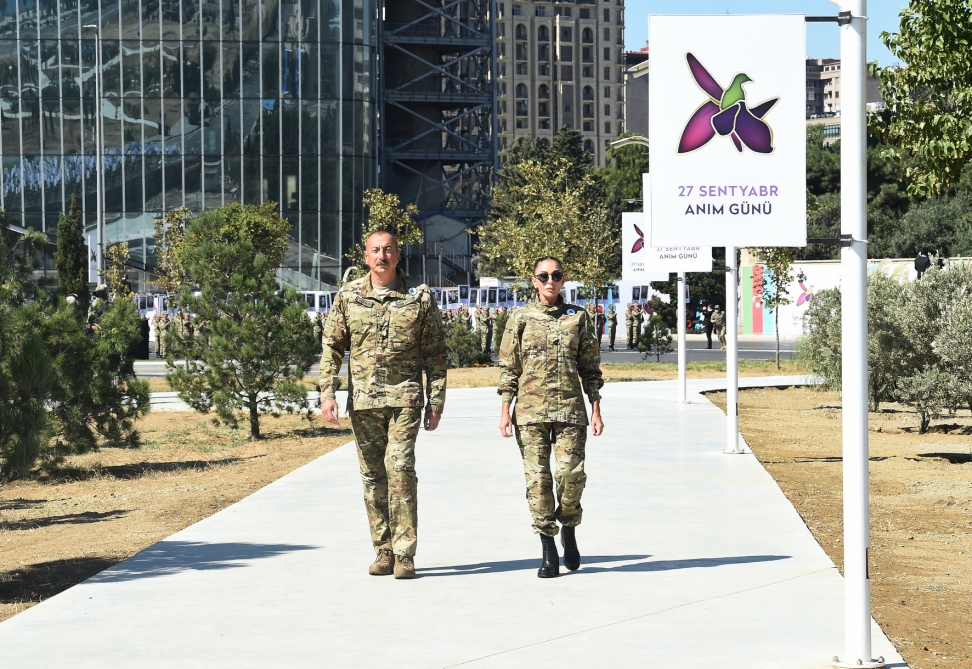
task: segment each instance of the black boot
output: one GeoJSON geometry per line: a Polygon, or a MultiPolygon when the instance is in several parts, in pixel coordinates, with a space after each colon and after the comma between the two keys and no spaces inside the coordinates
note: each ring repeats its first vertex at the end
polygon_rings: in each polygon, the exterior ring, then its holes
{"type": "Polygon", "coordinates": [[[576,542],[575,531],[575,527],[563,526],[562,531],[561,539],[564,550],[563,558],[565,567],[571,571],[577,570],[581,564],[581,557],[576,542]]]}
{"type": "Polygon", "coordinates": [[[540,536],[543,550],[543,561],[538,571],[538,578],[551,578],[559,576],[559,555],[556,546],[554,537],[541,534],[540,536]]]}

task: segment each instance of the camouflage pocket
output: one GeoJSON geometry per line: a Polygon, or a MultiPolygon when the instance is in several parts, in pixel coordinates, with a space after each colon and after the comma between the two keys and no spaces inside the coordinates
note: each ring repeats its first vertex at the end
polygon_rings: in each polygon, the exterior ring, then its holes
{"type": "Polygon", "coordinates": [[[420,305],[415,301],[398,304],[389,319],[388,341],[390,349],[394,351],[401,351],[410,350],[416,347],[418,339],[420,305]]]}

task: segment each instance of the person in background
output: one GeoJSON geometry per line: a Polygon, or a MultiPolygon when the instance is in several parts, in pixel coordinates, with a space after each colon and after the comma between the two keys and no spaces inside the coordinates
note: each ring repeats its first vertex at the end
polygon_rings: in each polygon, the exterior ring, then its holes
{"type": "Polygon", "coordinates": [[[626,312],[627,346],[627,350],[637,349],[640,331],[640,312],[637,304],[631,304],[626,312]]]}
{"type": "Polygon", "coordinates": [[[599,350],[602,350],[602,340],[604,329],[605,329],[606,319],[602,306],[598,306],[596,309],[595,321],[596,334],[598,342],[598,346],[599,350]]]}
{"type": "Polygon", "coordinates": [[[618,324],[618,319],[616,310],[613,304],[609,306],[607,318],[609,338],[609,350],[613,352],[615,351],[615,346],[616,332],[618,324]]]}
{"type": "Polygon", "coordinates": [[[720,309],[720,305],[715,305],[712,315],[713,332],[716,334],[721,345],[721,350],[726,350],[726,337],[725,333],[726,325],[725,314],[720,309]]]}
{"type": "Polygon", "coordinates": [[[924,273],[928,270],[931,265],[931,261],[929,257],[929,250],[923,247],[914,261],[914,267],[917,274],[916,278],[920,279],[924,273]]]}
{"type": "Polygon", "coordinates": [[[712,304],[704,306],[702,313],[702,321],[704,330],[707,340],[707,349],[712,349],[712,338],[713,324],[712,319],[713,313],[712,304]]]}

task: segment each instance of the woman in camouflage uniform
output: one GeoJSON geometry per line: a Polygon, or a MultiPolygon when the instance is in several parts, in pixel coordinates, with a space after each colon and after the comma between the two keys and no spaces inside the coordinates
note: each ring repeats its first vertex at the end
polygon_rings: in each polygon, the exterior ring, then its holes
{"type": "Polygon", "coordinates": [[[545,257],[535,263],[533,283],[539,295],[537,301],[518,310],[507,325],[500,349],[501,382],[498,393],[502,396],[500,431],[505,438],[516,435],[524,465],[528,500],[535,532],[541,536],[543,560],[537,576],[545,578],[559,576],[559,557],[554,539],[561,523],[565,567],[569,570],[579,569],[581,559],[575,537],[575,527],[581,523],[582,510],[580,500],[586,481],[584,466],[588,419],[583,394],[587,394],[592,406],[591,426],[595,437],[603,432],[599,390],[603,384],[595,325],[587,311],[577,306],[565,304],[560,294],[564,280],[562,264],[557,258],[545,257]],[[550,464],[551,449],[556,459],[556,473],[551,477],[550,464]],[[516,404],[513,418],[510,411],[514,396],[516,404]],[[554,498],[553,479],[558,483],[554,498]]]}

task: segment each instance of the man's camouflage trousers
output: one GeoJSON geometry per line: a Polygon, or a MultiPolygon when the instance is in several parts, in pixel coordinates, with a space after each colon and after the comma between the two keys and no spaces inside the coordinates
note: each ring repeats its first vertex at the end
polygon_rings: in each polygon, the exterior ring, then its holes
{"type": "Polygon", "coordinates": [[[415,444],[421,421],[421,408],[402,408],[351,410],[350,417],[356,441],[364,490],[364,498],[375,552],[390,545],[395,554],[413,557],[416,551],[417,535],[417,478],[415,470],[415,444]]]}
{"type": "Polygon", "coordinates": [[[523,460],[526,483],[526,495],[532,518],[535,533],[554,536],[558,533],[557,521],[566,526],[575,527],[581,523],[582,509],[580,502],[587,478],[584,467],[587,426],[562,423],[540,423],[515,427],[515,433],[523,460]],[[554,454],[556,467],[555,472],[551,477],[550,458],[552,449],[554,454]],[[557,485],[555,500],[553,487],[554,479],[557,485]]]}

